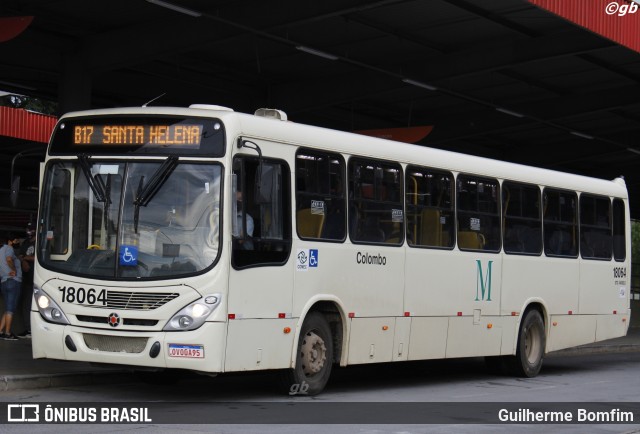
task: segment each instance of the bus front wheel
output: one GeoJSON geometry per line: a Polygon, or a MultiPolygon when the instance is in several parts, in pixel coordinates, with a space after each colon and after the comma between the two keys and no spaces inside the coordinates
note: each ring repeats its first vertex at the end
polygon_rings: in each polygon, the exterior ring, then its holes
{"type": "Polygon", "coordinates": [[[295,368],[284,371],[282,375],[282,380],[283,391],[291,395],[316,395],[323,390],[329,378],[333,362],[333,345],[331,329],[325,317],[320,312],[311,312],[304,321],[299,336],[296,355],[295,368]]]}

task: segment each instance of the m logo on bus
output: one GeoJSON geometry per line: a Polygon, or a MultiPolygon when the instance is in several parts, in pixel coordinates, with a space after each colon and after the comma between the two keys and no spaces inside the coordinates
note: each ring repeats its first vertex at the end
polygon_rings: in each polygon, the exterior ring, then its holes
{"type": "Polygon", "coordinates": [[[477,278],[476,297],[475,301],[491,301],[491,285],[492,265],[493,261],[488,261],[487,270],[484,274],[481,260],[476,260],[477,266],[477,278]]]}

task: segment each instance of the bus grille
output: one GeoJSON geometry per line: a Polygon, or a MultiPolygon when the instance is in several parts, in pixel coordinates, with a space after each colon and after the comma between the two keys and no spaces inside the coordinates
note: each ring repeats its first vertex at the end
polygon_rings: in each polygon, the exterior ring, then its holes
{"type": "Polygon", "coordinates": [[[97,351],[120,353],[139,353],[143,352],[147,344],[148,338],[138,337],[126,337],[110,336],[91,334],[83,334],[85,344],[91,349],[97,351]]]}
{"type": "Polygon", "coordinates": [[[95,305],[90,307],[129,310],[153,310],[160,307],[179,296],[177,293],[153,293],[133,292],[111,291],[107,291],[107,304],[103,306],[95,305]]]}
{"type": "MultiPolygon", "coordinates": [[[[157,325],[158,320],[146,319],[126,318],[122,318],[122,326],[142,326],[151,327],[157,325]]],[[[102,325],[109,324],[109,317],[92,316],[80,315],[75,315],[78,321],[91,323],[104,324],[102,325]]]]}

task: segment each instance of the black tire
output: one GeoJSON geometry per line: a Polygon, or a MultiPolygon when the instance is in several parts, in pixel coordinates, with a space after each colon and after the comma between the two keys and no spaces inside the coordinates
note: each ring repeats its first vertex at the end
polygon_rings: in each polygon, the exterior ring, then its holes
{"type": "Polygon", "coordinates": [[[526,312],[520,326],[516,355],[507,359],[510,370],[514,375],[522,377],[536,377],[541,370],[546,346],[546,336],[544,322],[542,317],[539,311],[533,309],[526,312]]]}
{"type": "Polygon", "coordinates": [[[283,392],[292,396],[297,395],[317,395],[323,390],[330,376],[333,362],[333,340],[330,327],[324,316],[318,312],[310,312],[303,323],[298,340],[295,364],[295,368],[283,371],[281,375],[281,385],[283,392]]]}

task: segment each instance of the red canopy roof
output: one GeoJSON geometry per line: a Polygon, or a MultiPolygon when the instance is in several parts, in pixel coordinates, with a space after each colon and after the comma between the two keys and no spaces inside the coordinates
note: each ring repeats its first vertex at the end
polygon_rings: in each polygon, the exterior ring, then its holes
{"type": "Polygon", "coordinates": [[[35,142],[48,143],[48,142],[57,120],[56,116],[45,115],[28,111],[23,109],[17,109],[8,107],[0,106],[0,136],[12,137],[35,142]]]}
{"type": "Polygon", "coordinates": [[[630,0],[593,0],[589,1],[581,0],[528,0],[532,3],[598,34],[640,53],[640,4],[630,0]]]}

